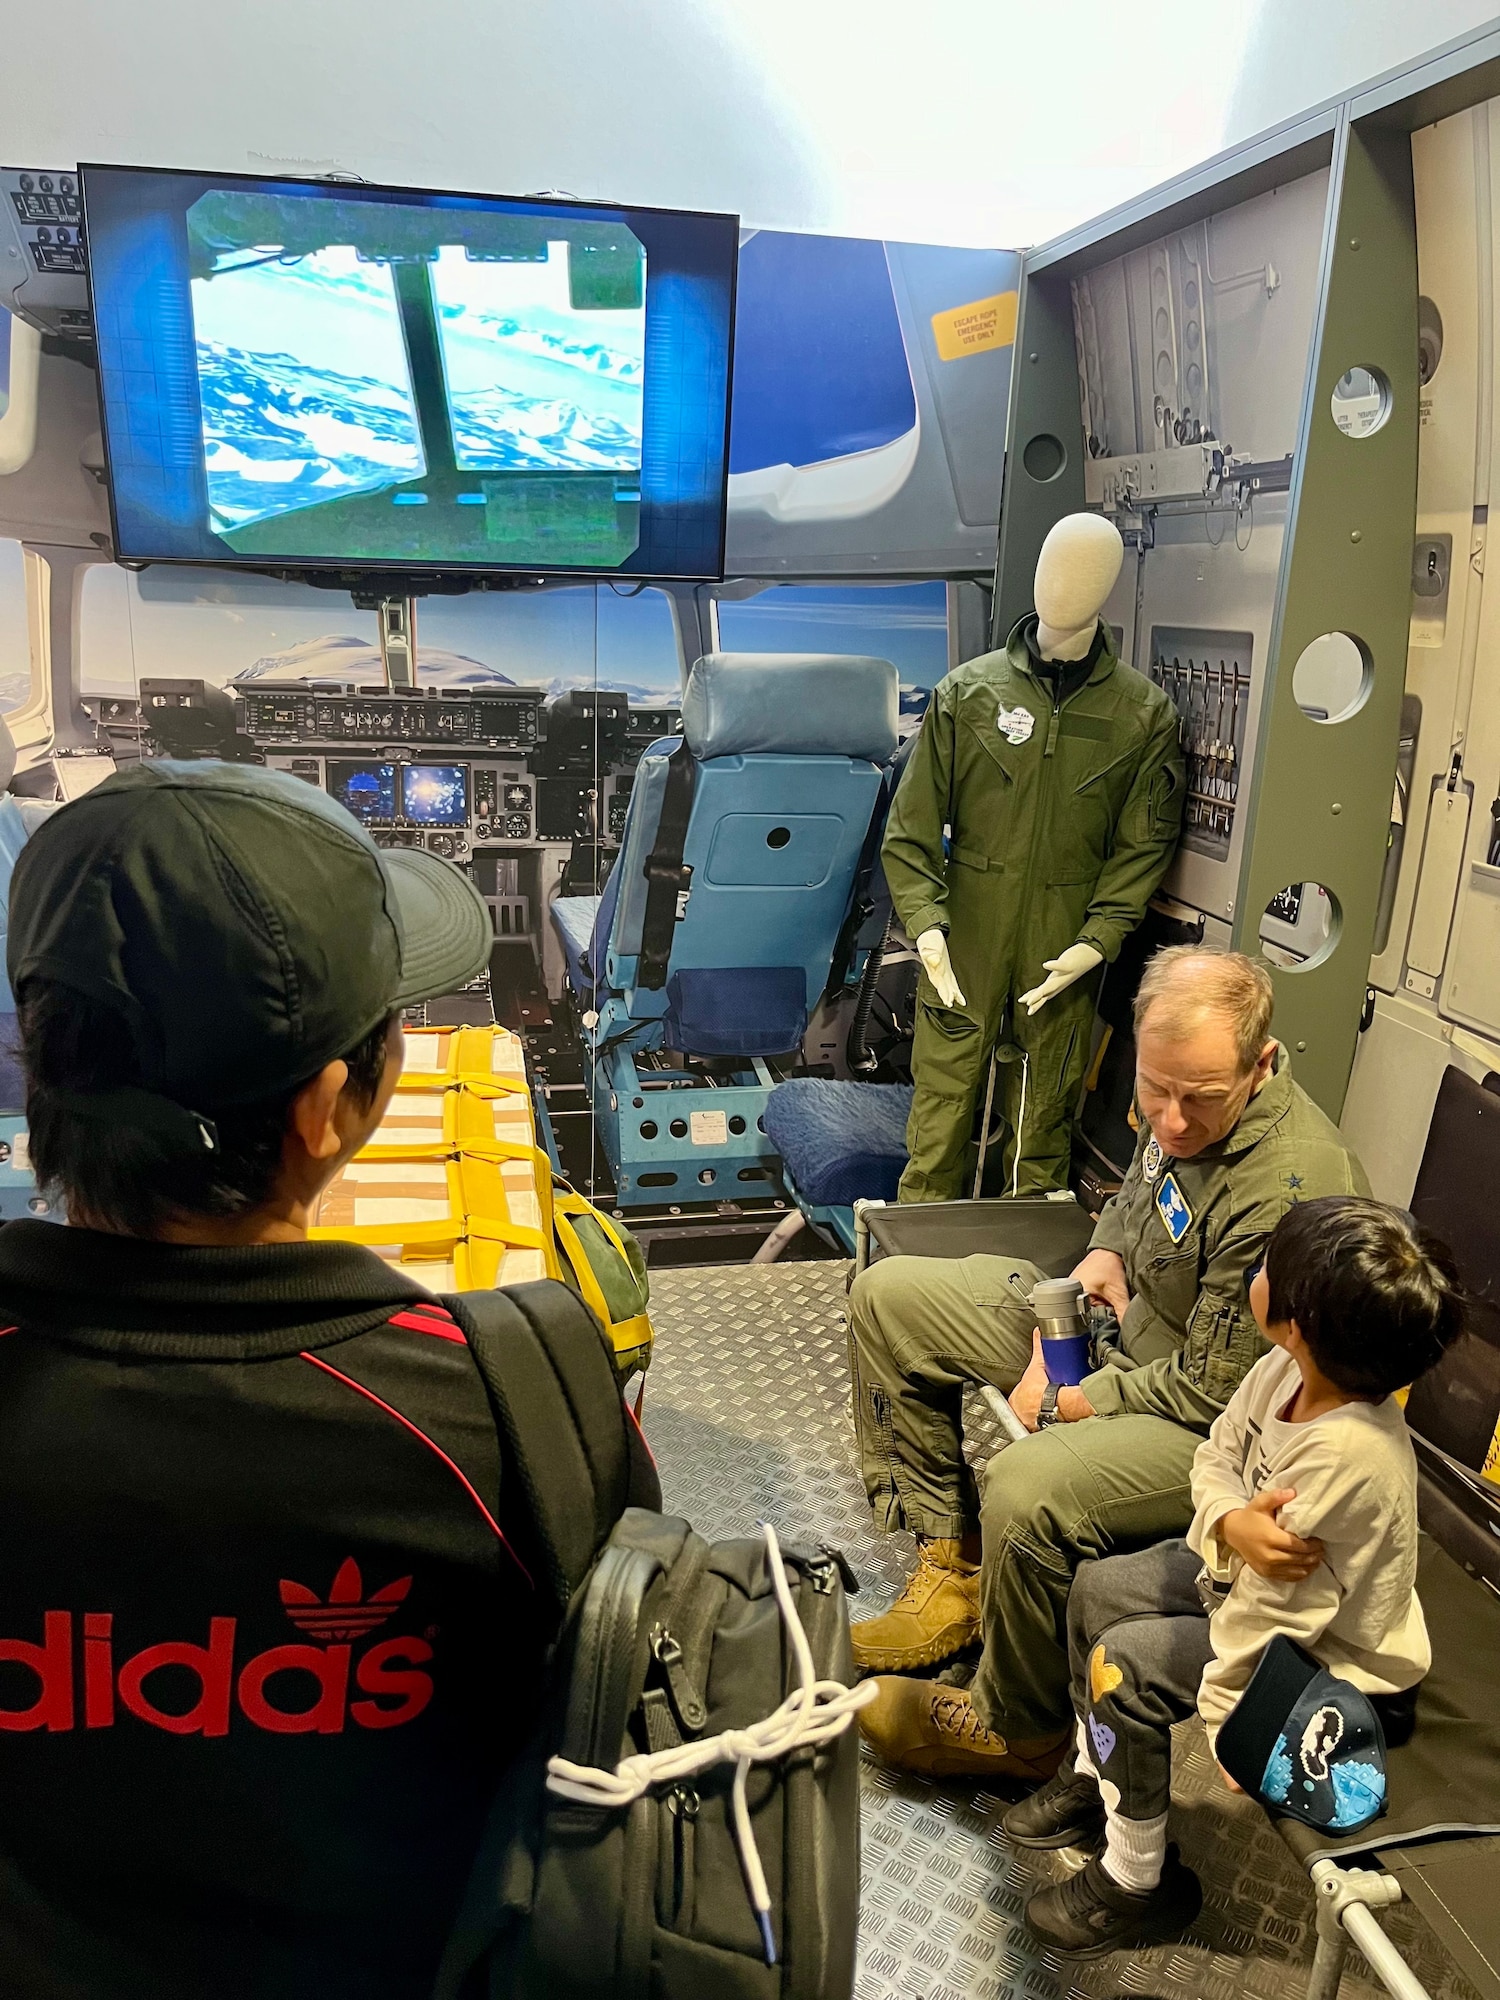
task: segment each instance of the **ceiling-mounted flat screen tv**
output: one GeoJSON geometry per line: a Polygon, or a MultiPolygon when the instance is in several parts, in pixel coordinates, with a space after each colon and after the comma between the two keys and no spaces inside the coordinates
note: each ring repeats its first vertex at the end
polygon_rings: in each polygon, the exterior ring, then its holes
{"type": "Polygon", "coordinates": [[[737,223],[735,216],[91,164],[81,169],[116,549],[119,558],[316,571],[479,572],[501,570],[713,579],[722,574],[737,223]]]}

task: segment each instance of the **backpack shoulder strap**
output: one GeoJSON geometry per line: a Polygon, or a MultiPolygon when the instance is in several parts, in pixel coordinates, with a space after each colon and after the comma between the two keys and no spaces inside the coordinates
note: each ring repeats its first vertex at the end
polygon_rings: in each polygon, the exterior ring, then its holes
{"type": "Polygon", "coordinates": [[[506,1463],[518,1477],[545,1562],[547,1588],[563,1613],[626,1506],[661,1504],[654,1466],[622,1398],[609,1347],[593,1314],[567,1285],[552,1279],[500,1289],[450,1294],[442,1300],[464,1332],[495,1410],[506,1463]]]}
{"type": "Polygon", "coordinates": [[[691,869],[684,866],[683,855],[697,777],[697,764],[685,736],[667,759],[667,772],[654,840],[643,870],[648,886],[637,965],[637,983],[645,990],[661,989],[666,983],[675,926],[679,918],[679,898],[690,886],[691,869]]]}

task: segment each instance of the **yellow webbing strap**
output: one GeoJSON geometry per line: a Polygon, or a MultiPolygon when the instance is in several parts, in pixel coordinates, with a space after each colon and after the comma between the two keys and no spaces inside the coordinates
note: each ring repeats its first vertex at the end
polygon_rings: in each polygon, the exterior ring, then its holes
{"type": "Polygon", "coordinates": [[[581,1295],[607,1331],[612,1328],[612,1315],[591,1264],[561,1202],[554,1204],[554,1230],[576,1278],[581,1295]]]}
{"type": "Polygon", "coordinates": [[[451,1249],[467,1237],[500,1243],[509,1247],[536,1249],[545,1252],[547,1247],[541,1231],[522,1225],[475,1217],[467,1219],[452,1217],[433,1221],[312,1227],[308,1232],[310,1240],[337,1240],[373,1246],[398,1245],[404,1250],[411,1248],[451,1249]]]}
{"type": "Polygon", "coordinates": [[[447,1160],[453,1157],[457,1149],[456,1141],[444,1141],[410,1144],[386,1143],[370,1143],[360,1149],[355,1158],[356,1162],[393,1163],[428,1163],[447,1160]]]}
{"type": "Polygon", "coordinates": [[[641,1313],[628,1320],[615,1323],[610,1329],[611,1339],[618,1352],[625,1352],[634,1347],[653,1345],[654,1329],[648,1313],[641,1313]]]}

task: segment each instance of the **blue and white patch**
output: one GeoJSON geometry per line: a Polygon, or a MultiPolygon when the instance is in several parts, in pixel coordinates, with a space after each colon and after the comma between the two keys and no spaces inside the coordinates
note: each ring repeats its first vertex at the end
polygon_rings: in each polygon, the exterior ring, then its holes
{"type": "Polygon", "coordinates": [[[1156,1208],[1169,1236],[1174,1244],[1180,1243],[1192,1225],[1193,1214],[1173,1174],[1169,1172],[1164,1177],[1155,1195],[1156,1208]]]}

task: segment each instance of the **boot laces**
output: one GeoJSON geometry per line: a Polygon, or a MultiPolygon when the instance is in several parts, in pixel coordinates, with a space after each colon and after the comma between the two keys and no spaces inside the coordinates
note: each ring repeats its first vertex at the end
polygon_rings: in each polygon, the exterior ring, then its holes
{"type": "Polygon", "coordinates": [[[978,1748],[994,1749],[1003,1754],[1006,1749],[1006,1740],[984,1727],[966,1690],[952,1690],[940,1693],[933,1701],[933,1716],[938,1726],[945,1734],[978,1748]]]}
{"type": "Polygon", "coordinates": [[[973,1571],[942,1560],[932,1553],[932,1544],[925,1542],[919,1543],[917,1565],[909,1577],[898,1602],[914,1596],[937,1580],[948,1579],[960,1584],[968,1580],[973,1571]]]}

